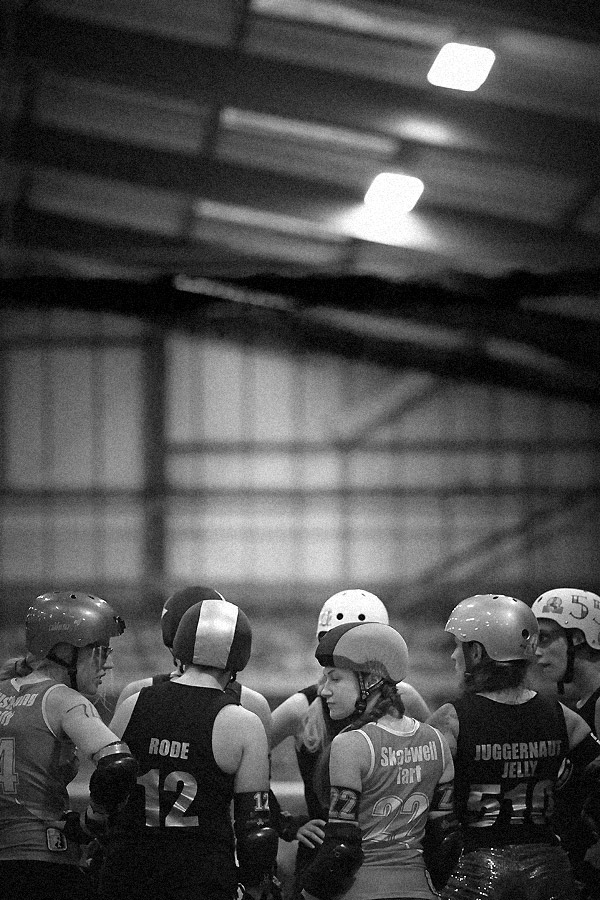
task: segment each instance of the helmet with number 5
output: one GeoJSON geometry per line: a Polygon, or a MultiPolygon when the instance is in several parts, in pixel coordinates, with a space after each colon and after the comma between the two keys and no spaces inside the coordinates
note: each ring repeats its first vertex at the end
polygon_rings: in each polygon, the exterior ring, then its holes
{"type": "Polygon", "coordinates": [[[120,617],[115,615],[113,608],[101,598],[84,592],[70,591],[53,591],[38,596],[28,609],[25,628],[27,649],[33,656],[42,657],[46,655],[58,644],[66,644],[79,648],[92,645],[101,646],[108,646],[111,638],[122,634],[125,628],[125,621],[120,617]]]}
{"type": "Polygon", "coordinates": [[[500,662],[507,662],[517,660],[533,660],[539,632],[537,620],[530,607],[517,598],[493,594],[483,594],[470,597],[460,602],[453,610],[445,627],[445,631],[451,633],[461,642],[477,641],[483,646],[491,659],[500,662]]]}
{"type": "Polygon", "coordinates": [[[338,592],[330,597],[324,604],[319,614],[317,628],[317,641],[324,634],[334,627],[342,624],[366,622],[375,622],[389,625],[389,618],[387,610],[382,601],[374,594],[362,589],[352,589],[338,592]]]}
{"type": "Polygon", "coordinates": [[[600,650],[600,596],[590,591],[571,588],[559,588],[544,592],[533,602],[532,611],[538,619],[550,619],[556,622],[564,629],[579,629],[583,634],[586,642],[593,650],[600,650]]]}

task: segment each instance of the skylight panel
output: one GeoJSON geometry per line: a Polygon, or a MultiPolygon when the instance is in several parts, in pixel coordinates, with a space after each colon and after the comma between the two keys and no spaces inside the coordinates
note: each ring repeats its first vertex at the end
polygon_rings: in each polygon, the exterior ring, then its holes
{"type": "Polygon", "coordinates": [[[451,42],[444,45],[439,52],[427,76],[427,81],[436,86],[465,91],[475,91],[480,88],[487,78],[495,60],[495,55],[491,49],[465,44],[451,42]]]}

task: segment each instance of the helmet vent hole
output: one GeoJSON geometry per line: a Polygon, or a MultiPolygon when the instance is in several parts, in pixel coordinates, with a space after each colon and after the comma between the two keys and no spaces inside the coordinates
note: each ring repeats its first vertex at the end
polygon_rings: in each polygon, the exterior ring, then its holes
{"type": "Polygon", "coordinates": [[[339,612],[336,616],[337,619],[340,620],[343,618],[343,613],[339,612]]]}
{"type": "Polygon", "coordinates": [[[358,615],[358,620],[362,622],[363,621],[365,621],[366,617],[365,615],[361,613],[361,614],[358,615]]]}

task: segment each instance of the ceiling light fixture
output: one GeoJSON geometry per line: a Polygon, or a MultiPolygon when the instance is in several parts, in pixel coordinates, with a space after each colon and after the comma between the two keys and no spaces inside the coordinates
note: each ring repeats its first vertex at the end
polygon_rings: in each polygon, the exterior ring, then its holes
{"type": "Polygon", "coordinates": [[[416,177],[395,173],[380,173],[375,177],[364,198],[364,204],[373,212],[383,216],[406,214],[414,208],[424,189],[424,183],[416,177]]]}
{"type": "Polygon", "coordinates": [[[451,42],[446,44],[442,47],[428,73],[427,79],[432,85],[465,91],[475,91],[484,83],[487,78],[495,60],[495,53],[489,48],[451,42]]]}

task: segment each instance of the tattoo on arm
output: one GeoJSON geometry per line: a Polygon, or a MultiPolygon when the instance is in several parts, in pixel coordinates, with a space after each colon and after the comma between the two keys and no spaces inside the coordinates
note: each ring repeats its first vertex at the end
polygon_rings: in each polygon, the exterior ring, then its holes
{"type": "Polygon", "coordinates": [[[96,718],[100,718],[99,714],[97,710],[93,705],[89,703],[79,702],[68,708],[65,712],[66,715],[71,712],[80,708],[82,709],[84,715],[88,718],[92,719],[96,718]]]}

